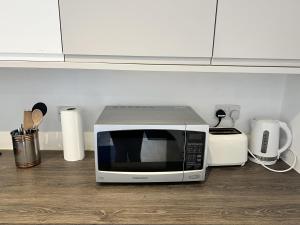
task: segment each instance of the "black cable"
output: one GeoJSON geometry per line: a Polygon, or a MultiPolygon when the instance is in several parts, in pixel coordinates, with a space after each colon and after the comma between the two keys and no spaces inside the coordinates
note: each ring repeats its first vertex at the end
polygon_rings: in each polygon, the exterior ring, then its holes
{"type": "Polygon", "coordinates": [[[226,117],[226,114],[224,110],[220,109],[218,111],[217,109],[215,116],[217,117],[219,121],[218,122],[214,127],[220,126],[218,125],[221,123],[222,119],[226,117]]]}
{"type": "Polygon", "coordinates": [[[219,120],[218,122],[214,127],[220,126],[219,125],[221,122],[223,118],[224,117],[220,117],[218,118],[219,120]]]}

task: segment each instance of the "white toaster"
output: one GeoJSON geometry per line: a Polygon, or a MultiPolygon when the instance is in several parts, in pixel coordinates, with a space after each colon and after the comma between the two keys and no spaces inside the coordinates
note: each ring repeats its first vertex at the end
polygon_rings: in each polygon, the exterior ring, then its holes
{"type": "Polygon", "coordinates": [[[210,128],[209,132],[208,149],[208,166],[226,166],[239,165],[243,166],[247,160],[248,151],[247,153],[248,146],[248,142],[247,137],[245,134],[234,128],[210,128]]]}

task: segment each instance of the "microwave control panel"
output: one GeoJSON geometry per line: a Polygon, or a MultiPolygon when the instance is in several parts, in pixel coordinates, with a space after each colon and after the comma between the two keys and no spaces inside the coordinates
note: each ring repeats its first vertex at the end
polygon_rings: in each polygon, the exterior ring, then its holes
{"type": "Polygon", "coordinates": [[[187,130],[186,136],[187,134],[187,139],[185,151],[185,166],[184,170],[199,170],[203,169],[205,142],[206,136],[204,132],[188,131],[187,130]]]}

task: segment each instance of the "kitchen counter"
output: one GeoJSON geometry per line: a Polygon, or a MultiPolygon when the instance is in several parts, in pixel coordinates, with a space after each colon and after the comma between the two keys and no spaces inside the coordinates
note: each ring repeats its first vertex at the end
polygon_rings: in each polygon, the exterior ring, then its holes
{"type": "MultiPolygon", "coordinates": [[[[63,160],[63,153],[59,151],[42,151],[42,164],[30,169],[17,169],[14,164],[13,151],[2,151],[0,158],[0,224],[15,223],[24,223],[31,224],[35,223],[86,224],[168,224],[264,224],[288,224],[293,225],[300,224],[300,175],[293,171],[283,174],[270,172],[258,165],[249,162],[243,167],[229,167],[209,168],[207,180],[201,183],[143,184],[114,184],[96,185],[95,178],[93,152],[87,152],[85,160],[77,162],[67,162],[63,160]]],[[[286,166],[283,162],[276,164],[276,168],[282,168],[286,166]]]]}

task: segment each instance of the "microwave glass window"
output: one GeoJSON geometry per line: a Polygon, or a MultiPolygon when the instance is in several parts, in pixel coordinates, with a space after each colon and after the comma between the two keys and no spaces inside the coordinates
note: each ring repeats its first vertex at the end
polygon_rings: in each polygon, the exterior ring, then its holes
{"type": "Polygon", "coordinates": [[[97,137],[98,165],[98,169],[104,171],[116,171],[139,172],[171,171],[179,171],[183,170],[184,151],[185,131],[171,130],[127,130],[125,131],[118,131],[98,132],[97,137]]]}

